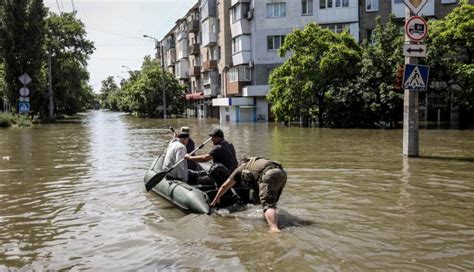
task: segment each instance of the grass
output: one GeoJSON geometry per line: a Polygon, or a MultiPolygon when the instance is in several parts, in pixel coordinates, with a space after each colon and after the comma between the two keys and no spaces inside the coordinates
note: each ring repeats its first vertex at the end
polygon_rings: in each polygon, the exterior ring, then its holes
{"type": "Polygon", "coordinates": [[[17,114],[5,113],[1,112],[0,115],[0,128],[5,127],[17,126],[20,127],[27,127],[32,125],[32,121],[30,116],[29,115],[17,114]]]}

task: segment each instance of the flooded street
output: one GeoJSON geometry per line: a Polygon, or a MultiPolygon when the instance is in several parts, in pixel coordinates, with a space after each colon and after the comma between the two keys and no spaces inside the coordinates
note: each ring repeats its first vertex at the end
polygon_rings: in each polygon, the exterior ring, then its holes
{"type": "MultiPolygon", "coordinates": [[[[219,124],[218,120],[176,119],[142,119],[118,113],[94,111],[66,123],[19,128],[0,129],[0,270],[11,269],[39,270],[82,269],[115,271],[132,270],[205,270],[228,271],[401,270],[474,270],[474,130],[420,130],[420,158],[403,158],[402,153],[402,130],[364,130],[285,127],[270,123],[219,124]],[[234,144],[238,155],[264,156],[281,162],[288,172],[288,181],[278,205],[282,232],[277,234],[268,233],[268,227],[263,219],[261,206],[250,206],[243,212],[206,215],[186,215],[152,192],[147,193],[144,187],[143,176],[155,157],[163,151],[172,137],[170,126],[176,129],[185,125],[191,127],[191,136],[197,145],[208,139],[207,132],[220,125],[228,141],[234,144]]],[[[212,147],[210,142],[199,155],[212,147]]]]}

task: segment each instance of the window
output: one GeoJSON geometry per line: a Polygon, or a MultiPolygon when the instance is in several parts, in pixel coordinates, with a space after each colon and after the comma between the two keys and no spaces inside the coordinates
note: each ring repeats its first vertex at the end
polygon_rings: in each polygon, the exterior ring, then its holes
{"type": "Polygon", "coordinates": [[[379,7],[379,0],[366,0],[366,11],[378,11],[379,7]]]}
{"type": "Polygon", "coordinates": [[[233,23],[244,18],[249,10],[250,4],[248,3],[240,3],[231,8],[230,17],[231,15],[231,20],[233,23]]]}
{"type": "Polygon", "coordinates": [[[347,29],[349,32],[350,34],[350,29],[348,24],[327,24],[329,25],[324,25],[321,27],[329,29],[337,33],[340,33],[347,29]]]}
{"type": "Polygon", "coordinates": [[[267,18],[284,17],[286,17],[286,4],[285,2],[282,2],[278,3],[273,3],[267,4],[267,18]]]}
{"type": "Polygon", "coordinates": [[[366,33],[367,35],[367,40],[369,44],[373,44],[374,42],[373,29],[367,29],[366,33]]]}
{"type": "Polygon", "coordinates": [[[458,2],[455,0],[441,0],[441,3],[444,4],[452,4],[458,2]]]}
{"type": "Polygon", "coordinates": [[[312,15],[313,13],[313,0],[302,0],[302,15],[312,15]]]}
{"type": "Polygon", "coordinates": [[[402,0],[394,0],[394,4],[404,4],[404,1],[402,0]]]}
{"type": "Polygon", "coordinates": [[[229,82],[246,81],[251,81],[251,72],[249,67],[247,66],[236,66],[231,68],[230,67],[228,74],[229,82]]]}
{"type": "Polygon", "coordinates": [[[241,44],[242,44],[241,39],[242,41],[241,36],[239,36],[237,37],[232,39],[232,53],[234,54],[238,52],[242,51],[241,44]]]}
{"type": "Polygon", "coordinates": [[[349,0],[320,0],[320,9],[331,8],[335,7],[336,8],[345,7],[349,7],[349,0]]]}
{"type": "Polygon", "coordinates": [[[231,20],[232,22],[236,22],[237,20],[241,19],[241,15],[239,13],[241,12],[239,12],[240,10],[235,6],[231,8],[231,20]]]}
{"type": "Polygon", "coordinates": [[[267,36],[267,50],[272,51],[270,50],[275,50],[279,49],[284,42],[284,40],[285,36],[279,35],[275,35],[277,36],[267,36]]]}

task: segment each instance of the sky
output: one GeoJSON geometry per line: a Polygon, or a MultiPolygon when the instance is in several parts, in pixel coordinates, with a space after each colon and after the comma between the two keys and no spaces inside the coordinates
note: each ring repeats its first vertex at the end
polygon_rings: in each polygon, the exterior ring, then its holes
{"type": "Polygon", "coordinates": [[[148,35],[160,40],[171,30],[177,19],[182,18],[192,6],[196,4],[198,0],[44,0],[45,6],[55,13],[66,12],[72,12],[74,7],[77,12],[77,16],[85,25],[88,39],[93,41],[96,48],[88,63],[88,70],[90,74],[90,84],[96,93],[100,91],[101,81],[110,76],[114,76],[117,83],[123,78],[128,78],[128,70],[139,70],[143,59],[147,55],[154,56],[156,52],[154,39],[142,37],[148,35]]]}

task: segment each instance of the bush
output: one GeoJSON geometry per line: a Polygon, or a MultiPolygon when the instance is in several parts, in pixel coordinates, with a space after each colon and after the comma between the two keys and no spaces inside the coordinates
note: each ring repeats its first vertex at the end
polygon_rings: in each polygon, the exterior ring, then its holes
{"type": "Polygon", "coordinates": [[[14,122],[14,116],[12,114],[8,113],[0,113],[0,127],[11,127],[14,122]]]}
{"type": "Polygon", "coordinates": [[[18,114],[4,113],[0,113],[0,127],[10,127],[13,125],[19,126],[20,127],[24,127],[31,126],[32,122],[32,121],[29,115],[18,114]]]}
{"type": "Polygon", "coordinates": [[[31,126],[32,122],[31,117],[29,115],[19,114],[20,115],[15,115],[15,124],[20,127],[26,127],[31,126]]]}

